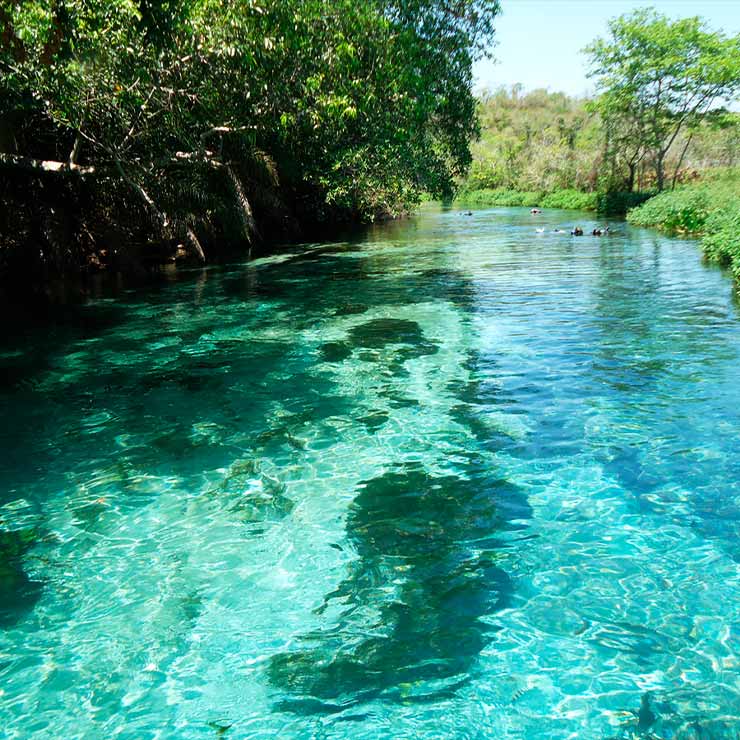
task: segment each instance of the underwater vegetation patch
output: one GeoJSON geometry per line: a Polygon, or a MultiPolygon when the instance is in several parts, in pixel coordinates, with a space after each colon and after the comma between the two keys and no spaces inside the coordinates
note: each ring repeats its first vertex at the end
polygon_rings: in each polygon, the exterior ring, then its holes
{"type": "Polygon", "coordinates": [[[417,322],[403,319],[383,318],[372,320],[356,326],[351,329],[348,334],[348,340],[353,348],[379,348],[394,344],[402,344],[419,345],[425,343],[425,335],[417,322]]]}
{"type": "Polygon", "coordinates": [[[30,578],[23,567],[23,556],[35,544],[40,534],[33,528],[12,531],[0,530],[0,628],[7,628],[14,625],[30,612],[41,597],[43,584],[30,578]]]}
{"type": "Polygon", "coordinates": [[[235,513],[245,522],[277,521],[290,514],[294,507],[294,503],[286,494],[286,486],[278,480],[261,472],[259,464],[256,460],[249,459],[233,462],[222,482],[209,490],[209,495],[217,497],[226,509],[235,513]]]}
{"type": "Polygon", "coordinates": [[[370,698],[392,694],[408,700],[424,700],[441,692],[450,692],[466,681],[472,663],[493,637],[494,629],[480,618],[507,605],[512,588],[509,576],[497,563],[495,534],[511,526],[500,499],[519,500],[518,519],[529,509],[521,492],[509,482],[488,477],[481,469],[473,480],[457,474],[432,475],[419,464],[402,464],[360,485],[347,518],[347,535],[359,558],[351,564],[348,576],[325,600],[320,613],[336,598],[348,606],[334,629],[304,636],[309,648],[276,655],[270,662],[269,675],[273,684],[293,696],[283,701],[284,708],[300,712],[333,711],[370,698]],[[366,624],[369,614],[376,616],[366,624]]]}

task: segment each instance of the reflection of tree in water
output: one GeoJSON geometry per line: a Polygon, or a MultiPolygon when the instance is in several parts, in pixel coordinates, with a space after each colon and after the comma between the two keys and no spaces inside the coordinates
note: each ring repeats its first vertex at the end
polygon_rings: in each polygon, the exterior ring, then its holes
{"type": "Polygon", "coordinates": [[[296,697],[285,704],[288,708],[307,711],[326,710],[375,697],[395,687],[406,696],[427,697],[455,689],[464,682],[475,659],[491,638],[492,628],[479,619],[506,604],[511,588],[510,579],[495,563],[496,533],[512,526],[501,513],[505,508],[509,520],[529,517],[529,510],[523,495],[511,484],[491,477],[471,464],[467,478],[456,474],[431,475],[420,464],[400,465],[362,484],[349,512],[347,533],[359,557],[347,579],[326,600],[327,607],[333,598],[343,598],[349,605],[334,630],[309,637],[319,643],[307,650],[276,655],[269,668],[273,683],[296,697]]]}

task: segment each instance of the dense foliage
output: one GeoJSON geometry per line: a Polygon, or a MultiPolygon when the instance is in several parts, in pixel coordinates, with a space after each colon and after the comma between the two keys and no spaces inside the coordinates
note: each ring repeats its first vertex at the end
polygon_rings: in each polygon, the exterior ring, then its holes
{"type": "Polygon", "coordinates": [[[464,190],[458,196],[458,200],[469,206],[486,207],[511,206],[518,206],[566,209],[575,210],[596,210],[598,203],[597,194],[570,189],[561,189],[550,192],[540,191],[523,191],[512,189],[502,188],[484,189],[464,190]]]}
{"type": "Polygon", "coordinates": [[[587,111],[584,101],[572,98],[562,93],[550,93],[545,90],[535,90],[525,94],[518,85],[509,89],[501,88],[494,92],[484,92],[480,97],[479,106],[482,134],[480,141],[473,146],[474,160],[465,186],[471,190],[504,188],[524,191],[549,192],[559,189],[593,190],[598,174],[598,156],[600,145],[599,120],[587,111]]]}
{"type": "Polygon", "coordinates": [[[479,100],[483,139],[474,147],[474,162],[461,190],[464,199],[491,205],[542,204],[548,194],[551,202],[570,207],[597,207],[600,211],[621,212],[645,199],[645,194],[697,179],[707,169],[736,166],[740,144],[740,115],[723,107],[734,99],[740,89],[740,37],[709,30],[699,17],[673,21],[651,10],[638,10],[610,21],[608,38],[598,39],[586,49],[592,76],[596,78],[599,96],[588,101],[538,89],[524,94],[520,85],[484,93],[479,100]],[[596,198],[574,196],[575,191],[600,194],[596,198]]]}
{"type": "Polygon", "coordinates": [[[703,235],[702,245],[707,256],[710,260],[731,268],[735,276],[740,278],[740,187],[740,173],[731,171],[706,182],[680,187],[672,191],[660,193],[629,213],[628,218],[631,223],[643,226],[653,226],[672,232],[703,235]]]}
{"type": "Polygon", "coordinates": [[[252,205],[270,187],[299,211],[298,216],[318,221],[338,218],[366,219],[396,214],[415,203],[422,192],[445,196],[470,162],[469,141],[477,132],[471,68],[473,59],[490,46],[498,0],[135,0],[12,0],[0,9],[0,166],[5,173],[14,168],[104,181],[135,199],[161,233],[173,235],[198,254],[200,236],[210,221],[228,221],[220,211],[228,210],[246,242],[257,230],[252,205]]]}
{"type": "MultiPolygon", "coordinates": [[[[541,205],[591,209],[597,207],[599,211],[621,213],[643,201],[656,187],[655,173],[648,159],[642,159],[631,171],[624,161],[614,159],[607,146],[605,124],[594,102],[540,89],[524,93],[520,86],[484,93],[478,101],[482,132],[481,139],[472,146],[474,159],[468,175],[461,185],[460,198],[477,205],[541,205]]],[[[666,168],[674,174],[676,184],[694,181],[707,171],[736,165],[740,149],[740,114],[716,109],[706,115],[691,131],[680,133],[664,161],[666,168]]]]}
{"type": "MultiPolygon", "coordinates": [[[[605,154],[612,169],[620,163],[630,171],[629,190],[634,182],[635,167],[646,158],[654,171],[657,190],[663,190],[666,178],[665,158],[682,132],[688,132],[686,149],[691,141],[691,134],[701,123],[705,115],[717,105],[731,101],[740,89],[740,34],[728,37],[722,31],[711,31],[699,17],[672,20],[651,9],[641,9],[610,21],[608,38],[600,38],[587,48],[590,59],[590,75],[595,77],[600,95],[596,105],[604,122],[605,154]]],[[[683,156],[677,161],[680,168],[683,156]]]]}

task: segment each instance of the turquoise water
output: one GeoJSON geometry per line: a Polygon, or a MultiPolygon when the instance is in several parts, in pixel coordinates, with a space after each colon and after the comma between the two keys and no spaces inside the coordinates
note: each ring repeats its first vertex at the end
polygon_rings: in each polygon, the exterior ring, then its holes
{"type": "Polygon", "coordinates": [[[195,271],[154,289],[95,299],[44,329],[30,329],[1,344],[0,500],[0,726],[8,738],[627,738],[725,738],[740,733],[740,317],[727,276],[702,265],[697,244],[618,224],[609,238],[571,238],[548,230],[572,225],[573,214],[552,211],[534,220],[525,209],[495,209],[465,217],[456,211],[429,211],[407,222],[376,229],[349,243],[307,246],[250,263],[195,271]]]}

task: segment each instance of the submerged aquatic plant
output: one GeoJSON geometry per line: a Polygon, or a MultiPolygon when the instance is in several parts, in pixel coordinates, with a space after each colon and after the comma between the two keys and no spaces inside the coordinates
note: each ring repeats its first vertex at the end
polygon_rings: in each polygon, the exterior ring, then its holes
{"type": "Polygon", "coordinates": [[[335,628],[303,637],[311,648],[278,654],[270,662],[269,674],[274,684],[295,697],[284,701],[285,707],[302,711],[330,711],[389,692],[409,700],[450,693],[469,679],[470,666],[492,637],[494,629],[480,618],[506,605],[512,587],[509,577],[496,563],[497,532],[514,526],[508,518],[525,519],[529,514],[525,499],[515,486],[492,476],[472,463],[466,474],[431,475],[420,465],[396,465],[383,475],[360,484],[347,520],[348,536],[358,556],[344,582],[326,598],[322,611],[337,599],[345,606],[335,628]]]}

